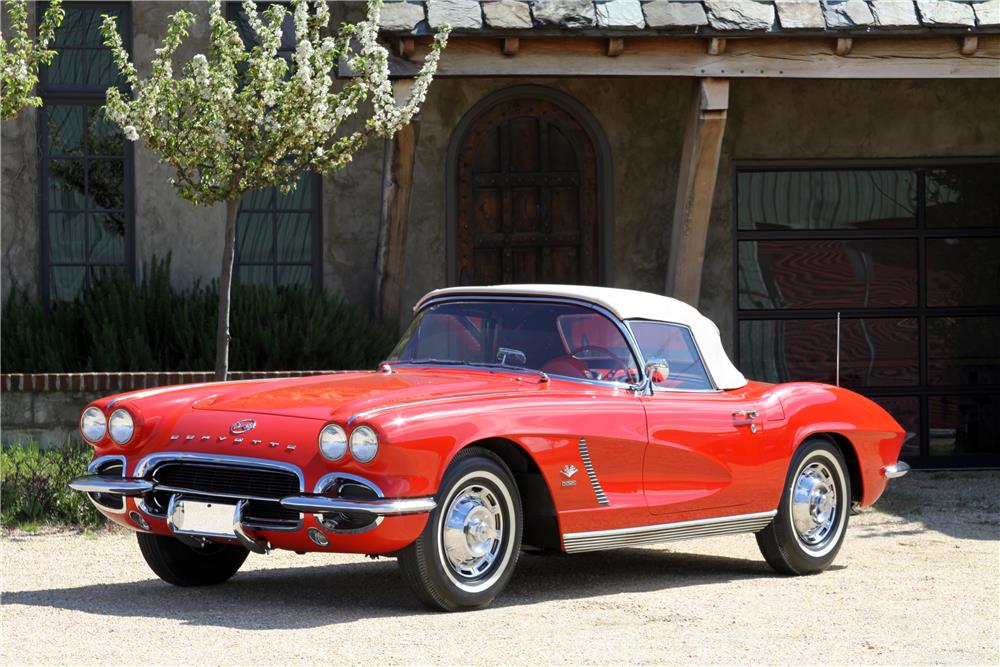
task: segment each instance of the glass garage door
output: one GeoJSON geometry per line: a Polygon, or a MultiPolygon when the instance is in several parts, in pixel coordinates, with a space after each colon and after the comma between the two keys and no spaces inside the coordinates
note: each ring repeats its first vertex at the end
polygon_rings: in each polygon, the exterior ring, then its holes
{"type": "Polygon", "coordinates": [[[738,167],[735,182],[735,236],[737,356],[742,371],[750,378],[773,382],[796,380],[835,382],[836,371],[836,315],[841,313],[840,383],[881,403],[909,432],[902,458],[925,467],[1000,465],[1000,159],[974,162],[896,166],[838,165],[831,167],[738,167]]]}

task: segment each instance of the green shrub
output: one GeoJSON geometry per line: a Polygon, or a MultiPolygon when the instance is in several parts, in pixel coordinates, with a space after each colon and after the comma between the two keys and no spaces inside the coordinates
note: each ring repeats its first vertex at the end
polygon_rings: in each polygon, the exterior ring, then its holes
{"type": "MultiPolygon", "coordinates": [[[[170,258],[146,265],[138,285],[120,272],[103,274],[72,303],[55,303],[47,310],[23,293],[12,291],[2,309],[0,370],[6,372],[169,371],[212,370],[214,362],[218,291],[215,283],[177,290],[170,282],[170,258]]],[[[301,370],[373,368],[390,351],[396,336],[395,328],[371,321],[361,310],[338,297],[304,287],[275,288],[267,286],[237,284],[232,291],[230,370],[301,370]]]]}
{"type": "Polygon", "coordinates": [[[68,488],[69,480],[84,473],[91,459],[92,449],[83,443],[70,441],[58,448],[41,449],[35,444],[17,444],[4,446],[0,454],[0,517],[5,529],[36,524],[57,524],[90,527],[102,525],[105,519],[85,496],[68,488]]]}

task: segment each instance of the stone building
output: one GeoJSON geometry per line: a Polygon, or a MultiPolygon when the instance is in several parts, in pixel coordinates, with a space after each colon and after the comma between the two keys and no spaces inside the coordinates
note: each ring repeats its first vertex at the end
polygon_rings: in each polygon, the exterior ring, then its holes
{"type": "MultiPolygon", "coordinates": [[[[239,280],[313,284],[404,323],[418,296],[448,284],[543,281],[592,283],[671,294],[695,304],[717,322],[730,352],[745,374],[760,380],[835,380],[840,313],[840,381],[882,403],[912,434],[902,458],[930,465],[997,465],[1000,454],[1000,1],[900,0],[398,0],[385,3],[382,24],[401,88],[417,68],[435,27],[447,21],[455,30],[419,120],[386,146],[373,146],[340,174],[306,177],[290,195],[261,191],[245,200],[240,218],[239,280]]],[[[205,4],[177,2],[69,2],[56,57],[39,87],[46,105],[2,124],[2,292],[17,286],[46,299],[72,298],[97,265],[119,265],[136,275],[147,258],[172,252],[175,280],[182,283],[214,277],[222,253],[223,208],[195,208],[172,193],[168,170],[140,145],[126,143],[94,115],[115,75],[95,29],[100,13],[116,12],[136,63],[147,64],[171,13],[182,6],[204,17],[205,4]]],[[[200,21],[180,56],[204,51],[206,22],[200,21]]],[[[348,19],[364,11],[356,2],[339,2],[333,10],[348,19]]]]}

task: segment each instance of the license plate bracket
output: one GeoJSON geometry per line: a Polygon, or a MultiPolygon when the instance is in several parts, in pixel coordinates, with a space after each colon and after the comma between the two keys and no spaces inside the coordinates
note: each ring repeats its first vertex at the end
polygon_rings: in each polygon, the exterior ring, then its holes
{"type": "Polygon", "coordinates": [[[190,499],[175,495],[170,500],[167,515],[167,523],[175,534],[234,539],[237,538],[234,528],[234,521],[237,507],[235,503],[190,499]]]}

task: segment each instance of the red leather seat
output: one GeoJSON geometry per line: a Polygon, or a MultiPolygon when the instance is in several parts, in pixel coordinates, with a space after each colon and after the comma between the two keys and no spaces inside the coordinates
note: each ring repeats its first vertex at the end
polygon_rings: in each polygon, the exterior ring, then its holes
{"type": "Polygon", "coordinates": [[[540,370],[546,374],[561,375],[570,377],[587,378],[586,372],[588,368],[587,364],[571,355],[564,355],[566,356],[557,357],[547,362],[540,370]]]}

